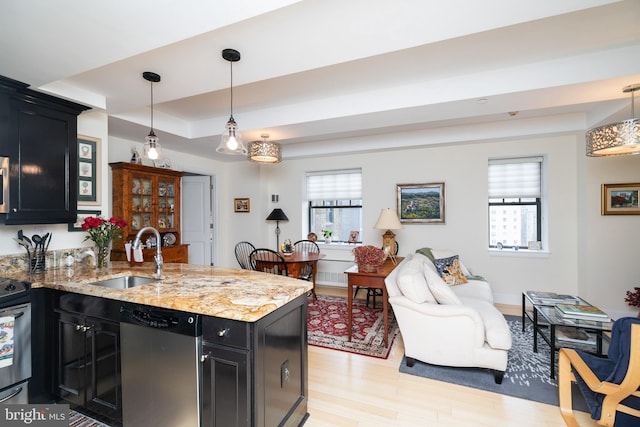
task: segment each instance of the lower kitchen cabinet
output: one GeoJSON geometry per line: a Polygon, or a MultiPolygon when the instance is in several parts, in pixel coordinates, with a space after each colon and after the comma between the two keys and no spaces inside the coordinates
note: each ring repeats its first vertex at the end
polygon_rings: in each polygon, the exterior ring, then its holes
{"type": "MultiPolygon", "coordinates": [[[[54,361],[54,395],[70,403],[73,407],[78,406],[102,419],[111,420],[117,424],[121,419],[122,409],[120,363],[120,328],[118,322],[55,308],[54,313],[54,361]]],[[[89,301],[96,302],[97,298],[85,297],[89,301]]]]}
{"type": "Polygon", "coordinates": [[[202,427],[258,427],[281,426],[290,427],[303,425],[307,418],[308,383],[306,295],[303,295],[257,321],[252,323],[214,317],[203,317],[203,376],[202,427]]]}

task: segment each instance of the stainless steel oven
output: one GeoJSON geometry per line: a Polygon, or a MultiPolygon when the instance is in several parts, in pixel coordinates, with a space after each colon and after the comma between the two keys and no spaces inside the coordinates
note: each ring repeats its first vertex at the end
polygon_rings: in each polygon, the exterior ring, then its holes
{"type": "Polygon", "coordinates": [[[30,287],[29,283],[0,278],[0,404],[10,403],[15,404],[28,403],[28,381],[31,376],[31,316],[30,287]]]}
{"type": "Polygon", "coordinates": [[[0,213],[8,213],[9,209],[8,205],[9,205],[9,157],[0,157],[0,180],[2,187],[0,191],[0,213]]]}

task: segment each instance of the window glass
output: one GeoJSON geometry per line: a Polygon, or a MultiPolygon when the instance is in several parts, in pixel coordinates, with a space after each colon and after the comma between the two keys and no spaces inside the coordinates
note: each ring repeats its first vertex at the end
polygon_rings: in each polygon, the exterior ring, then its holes
{"type": "Polygon", "coordinates": [[[527,248],[530,241],[541,241],[542,220],[541,215],[541,183],[542,157],[489,160],[489,180],[488,184],[489,192],[488,206],[489,210],[489,245],[492,249],[496,247],[517,249],[527,248]],[[501,228],[495,225],[502,224],[501,228]]]}
{"type": "Polygon", "coordinates": [[[323,230],[331,232],[331,242],[347,242],[352,231],[358,231],[362,236],[362,205],[361,170],[343,170],[341,171],[311,172],[307,174],[307,196],[309,213],[309,231],[317,234],[320,240],[324,239],[323,230]]]}

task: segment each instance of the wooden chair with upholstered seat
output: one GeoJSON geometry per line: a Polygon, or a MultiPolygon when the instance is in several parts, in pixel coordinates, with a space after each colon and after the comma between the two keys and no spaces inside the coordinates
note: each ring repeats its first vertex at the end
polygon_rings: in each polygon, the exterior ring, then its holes
{"type": "Polygon", "coordinates": [[[258,248],[250,253],[249,257],[251,268],[256,271],[260,271],[278,275],[288,276],[287,264],[281,254],[270,249],[262,248],[258,248]]]}
{"type": "Polygon", "coordinates": [[[640,318],[626,317],[616,321],[613,328],[607,357],[598,357],[579,350],[561,348],[559,352],[558,390],[560,411],[568,427],[580,427],[573,414],[571,389],[572,383],[576,382],[587,403],[592,417],[599,425],[621,427],[640,426],[640,318]]]}
{"type": "Polygon", "coordinates": [[[237,243],[235,247],[235,255],[237,260],[239,264],[242,269],[248,270],[252,269],[249,260],[249,256],[252,251],[256,249],[254,245],[249,242],[245,241],[240,241],[242,242],[237,243]]]}

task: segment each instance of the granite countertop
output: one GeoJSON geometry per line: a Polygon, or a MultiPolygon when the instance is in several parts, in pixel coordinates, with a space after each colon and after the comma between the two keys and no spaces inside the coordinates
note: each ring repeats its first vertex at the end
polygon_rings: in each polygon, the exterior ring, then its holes
{"type": "Polygon", "coordinates": [[[96,281],[131,275],[155,278],[153,263],[145,263],[140,266],[130,267],[127,262],[112,262],[111,268],[99,272],[94,269],[76,266],[72,269],[63,268],[35,274],[14,272],[2,275],[30,282],[33,288],[46,288],[123,301],[248,322],[256,321],[299,296],[311,290],[313,286],[311,282],[260,272],[230,268],[168,263],[164,264],[162,274],[157,281],[127,289],[117,289],[88,284],[96,281]]]}

